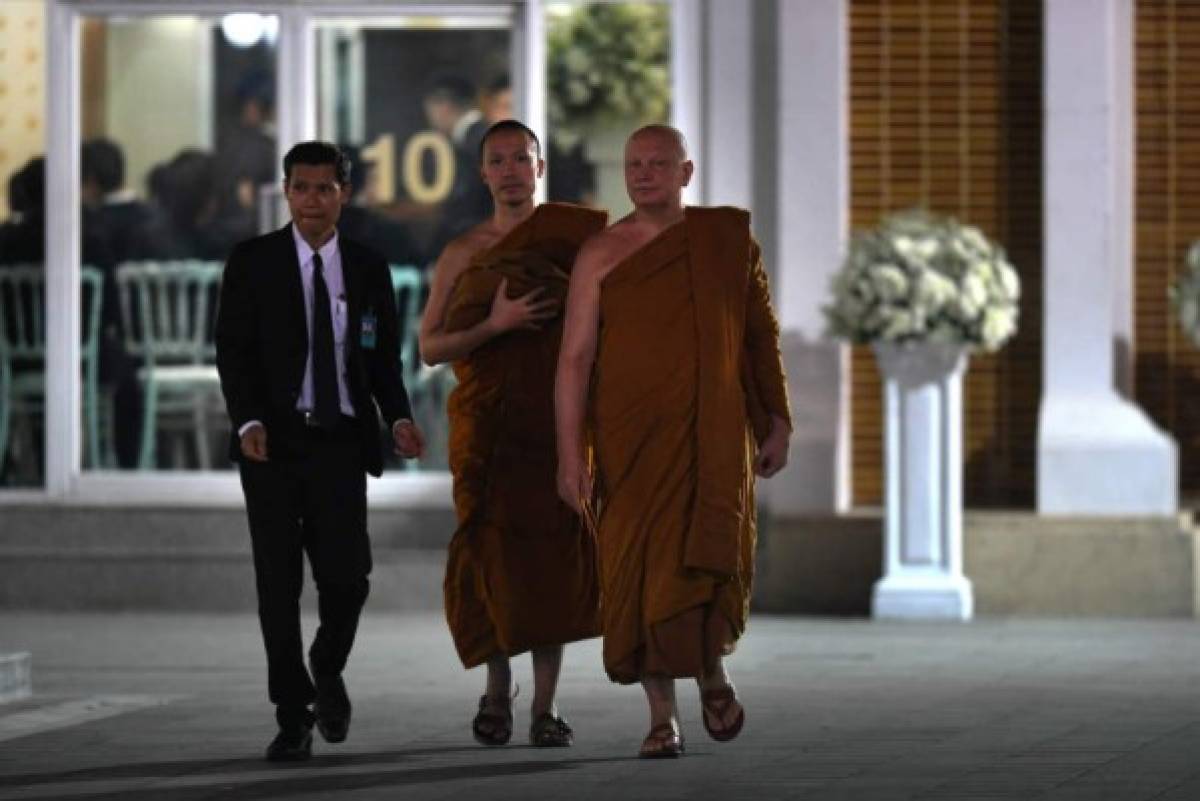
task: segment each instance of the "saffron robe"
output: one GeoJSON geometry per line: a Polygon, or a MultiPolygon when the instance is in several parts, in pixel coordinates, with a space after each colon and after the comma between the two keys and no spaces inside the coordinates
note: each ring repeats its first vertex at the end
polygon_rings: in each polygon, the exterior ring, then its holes
{"type": "Polygon", "coordinates": [[[589,421],[596,480],[604,665],[612,681],[629,684],[648,674],[676,677],[702,676],[712,670],[719,655],[729,653],[746,626],[753,573],[755,522],[753,461],[756,445],[770,430],[772,414],[791,422],[776,321],[758,248],[750,236],[748,212],[730,208],[687,208],[683,219],[617,265],[602,281],[596,362],[592,380],[589,421]]]}
{"type": "MultiPolygon", "coordinates": [[[[561,305],[559,315],[536,330],[513,330],[492,339],[453,365],[458,384],[449,399],[449,458],[458,526],[450,543],[444,585],[445,612],[459,657],[468,669],[498,654],[512,656],[530,649],[593,637],[599,633],[595,543],[574,513],[557,497],[553,391],[562,327],[561,305]]],[[[564,304],[574,256],[585,239],[605,227],[606,213],[569,205],[544,204],[494,246],[477,253],[454,287],[448,302],[444,327],[448,332],[470,328],[488,317],[497,287],[506,277],[508,297],[519,297],[542,287],[540,299],[553,298],[564,304]]]]}

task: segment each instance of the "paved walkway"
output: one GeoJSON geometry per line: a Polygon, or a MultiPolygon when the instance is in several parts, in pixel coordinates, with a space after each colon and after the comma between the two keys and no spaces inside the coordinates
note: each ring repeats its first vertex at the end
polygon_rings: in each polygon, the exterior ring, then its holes
{"type": "Polygon", "coordinates": [[[702,731],[694,688],[680,686],[688,754],[677,762],[646,762],[632,758],[647,725],[640,690],[612,685],[602,675],[596,641],[569,648],[559,703],[577,730],[577,747],[551,752],[522,745],[530,686],[528,658],[519,660],[515,676],[522,686],[514,745],[488,750],[473,745],[468,727],[483,676],[461,671],[438,615],[367,615],[346,679],[356,706],[350,739],[339,747],[317,739],[313,761],[299,766],[270,766],[259,757],[273,732],[256,621],[250,615],[47,615],[0,613],[0,650],[23,648],[33,651],[35,696],[0,707],[0,799],[61,799],[141,801],[219,799],[644,799],[1087,799],[1190,801],[1200,798],[1200,625],[1190,621],[984,621],[968,625],[910,625],[758,616],[730,665],[748,711],[747,729],[733,744],[714,744],[702,731]]]}

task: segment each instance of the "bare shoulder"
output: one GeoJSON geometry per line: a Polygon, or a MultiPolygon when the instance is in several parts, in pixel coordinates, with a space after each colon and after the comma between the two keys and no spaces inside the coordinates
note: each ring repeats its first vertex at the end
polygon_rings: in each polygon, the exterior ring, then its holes
{"type": "Polygon", "coordinates": [[[575,270],[594,280],[599,281],[619,263],[630,250],[628,238],[618,224],[597,233],[584,243],[577,256],[575,270]]]}
{"type": "Polygon", "coordinates": [[[479,223],[448,242],[438,258],[435,269],[444,278],[451,281],[467,268],[473,256],[491,244],[486,223],[479,223]]]}

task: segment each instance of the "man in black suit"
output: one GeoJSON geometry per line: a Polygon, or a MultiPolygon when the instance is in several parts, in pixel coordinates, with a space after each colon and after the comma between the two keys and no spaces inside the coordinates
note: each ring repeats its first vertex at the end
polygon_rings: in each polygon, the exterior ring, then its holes
{"type": "Polygon", "coordinates": [[[81,152],[81,191],[85,213],[84,226],[91,224],[107,241],[112,261],[116,264],[135,259],[134,244],[151,220],[152,214],[150,207],[125,186],[125,159],[122,149],[113,141],[100,136],[84,142],[81,152]]]}
{"type": "Polygon", "coordinates": [[[338,235],[336,223],[349,194],[349,161],[333,144],[306,141],[293,147],[284,160],[284,189],[293,222],[278,231],[243,242],[232,251],[225,269],[216,329],[217,363],[232,427],[231,457],[239,463],[252,541],[261,626],[267,653],[269,694],[280,730],[266,751],[268,761],[301,760],[310,757],[313,722],[329,743],[346,739],[351,705],[341,677],[367,594],[371,557],[366,529],[366,473],[378,476],[383,468],[377,405],[390,429],[397,453],[409,459],[420,455],[425,443],[413,422],[398,357],[397,316],[388,268],[381,256],[338,235]],[[320,621],[305,668],[299,613],[305,551],[317,586],[320,621]]]}
{"type": "Polygon", "coordinates": [[[138,257],[135,247],[144,237],[153,220],[150,206],[125,187],[125,159],[120,145],[106,138],[98,137],[84,142],[81,151],[82,228],[85,239],[96,238],[104,242],[109,256],[108,263],[84,260],[104,271],[100,350],[100,383],[111,390],[115,413],[113,422],[114,448],[118,466],[125,469],[137,468],[140,456],[144,397],[138,374],[140,362],[127,352],[116,273],[120,264],[138,257]]]}
{"type": "Polygon", "coordinates": [[[493,208],[491,194],[479,176],[480,148],[489,124],[478,107],[475,88],[470,82],[458,75],[443,74],[434,77],[424,90],[423,105],[426,116],[433,128],[447,137],[453,147],[455,162],[454,178],[449,193],[440,210],[440,218],[429,247],[432,262],[450,240],[492,216],[493,208]]]}

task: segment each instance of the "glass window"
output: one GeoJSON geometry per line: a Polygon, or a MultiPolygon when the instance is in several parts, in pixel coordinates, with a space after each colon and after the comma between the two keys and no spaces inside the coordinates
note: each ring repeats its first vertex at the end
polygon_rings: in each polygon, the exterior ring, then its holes
{"type": "Polygon", "coordinates": [[[645,123],[670,123],[670,4],[647,2],[556,3],[546,4],[547,60],[547,104],[549,121],[548,196],[552,200],[580,203],[606,208],[614,221],[633,209],[624,187],[623,148],[628,134],[645,123]]]}
{"type": "Polygon", "coordinates": [[[233,14],[218,18],[187,16],[137,17],[86,17],[82,19],[81,166],[83,275],[99,278],[98,325],[87,328],[88,299],[85,292],[85,356],[99,365],[93,375],[85,372],[82,396],[84,425],[85,468],[205,470],[228,468],[229,427],[218,386],[212,332],[222,263],[234,244],[260,232],[278,175],[274,121],[278,19],[271,15],[233,14]]]}
{"type": "Polygon", "coordinates": [[[0,487],[41,487],[44,483],[44,379],[45,333],[44,322],[45,144],[45,99],[44,8],[40,0],[16,0],[0,4],[0,186],[5,189],[0,195],[0,487]]]}
{"type": "Polygon", "coordinates": [[[491,215],[491,199],[478,174],[478,148],[489,123],[513,115],[510,83],[511,21],[506,11],[492,15],[408,17],[385,20],[323,20],[317,27],[318,133],[322,137],[339,143],[352,155],[354,198],[342,214],[339,231],[378,250],[391,263],[401,321],[404,376],[418,423],[427,435],[429,451],[417,466],[406,462],[407,469],[446,470],[446,426],[445,399],[454,379],[446,364],[432,370],[421,367],[415,338],[428,286],[429,268],[449,239],[491,215]]]}

